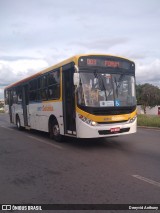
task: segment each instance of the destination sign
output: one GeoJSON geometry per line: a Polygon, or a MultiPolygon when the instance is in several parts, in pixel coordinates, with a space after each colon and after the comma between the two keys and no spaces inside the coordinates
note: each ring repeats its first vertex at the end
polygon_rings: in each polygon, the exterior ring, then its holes
{"type": "Polygon", "coordinates": [[[127,60],[114,57],[108,57],[104,58],[103,56],[103,58],[99,57],[91,57],[87,56],[89,57],[81,57],[79,60],[79,66],[82,67],[87,66],[91,67],[96,66],[100,67],[113,68],[111,69],[115,68],[119,68],[126,69],[126,70],[133,69],[134,67],[134,63],[127,60]]]}

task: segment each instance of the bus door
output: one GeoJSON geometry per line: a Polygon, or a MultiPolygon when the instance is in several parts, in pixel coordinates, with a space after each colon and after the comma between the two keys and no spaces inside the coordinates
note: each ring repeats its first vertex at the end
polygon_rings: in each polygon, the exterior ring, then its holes
{"type": "Polygon", "coordinates": [[[13,108],[12,106],[13,104],[12,91],[13,90],[9,90],[8,93],[8,100],[9,108],[10,122],[13,123],[13,110],[12,112],[13,108]]]}
{"type": "Polygon", "coordinates": [[[23,114],[24,122],[24,126],[28,126],[28,111],[27,107],[28,103],[28,85],[23,85],[22,88],[22,102],[23,114]]]}
{"type": "Polygon", "coordinates": [[[64,127],[64,133],[70,135],[76,135],[76,125],[75,118],[76,120],[75,105],[75,87],[73,83],[74,64],[74,63],[71,63],[62,67],[62,85],[63,99],[63,103],[64,127]]]}

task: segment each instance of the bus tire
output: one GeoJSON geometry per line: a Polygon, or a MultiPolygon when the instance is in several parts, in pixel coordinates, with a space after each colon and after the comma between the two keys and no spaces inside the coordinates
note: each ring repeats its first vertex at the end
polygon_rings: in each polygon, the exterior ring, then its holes
{"type": "Polygon", "coordinates": [[[60,129],[57,121],[55,119],[51,121],[50,124],[50,128],[49,135],[50,133],[50,138],[56,140],[54,141],[61,142],[62,140],[62,135],[60,133],[60,129]]]}
{"type": "Polygon", "coordinates": [[[22,128],[19,116],[17,114],[16,119],[16,125],[18,130],[22,130],[22,128]]]}

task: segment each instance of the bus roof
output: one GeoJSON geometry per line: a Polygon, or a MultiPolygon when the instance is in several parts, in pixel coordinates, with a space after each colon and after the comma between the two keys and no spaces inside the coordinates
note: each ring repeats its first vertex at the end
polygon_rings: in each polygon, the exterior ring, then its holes
{"type": "Polygon", "coordinates": [[[19,85],[23,83],[27,82],[37,77],[41,76],[41,75],[50,71],[54,69],[59,68],[71,62],[79,63],[78,62],[79,57],[84,56],[108,56],[117,57],[122,59],[129,60],[129,59],[119,56],[106,54],[99,54],[91,53],[89,54],[81,54],[73,56],[61,62],[47,68],[43,70],[21,80],[9,85],[6,88],[5,86],[5,90],[19,85]]]}

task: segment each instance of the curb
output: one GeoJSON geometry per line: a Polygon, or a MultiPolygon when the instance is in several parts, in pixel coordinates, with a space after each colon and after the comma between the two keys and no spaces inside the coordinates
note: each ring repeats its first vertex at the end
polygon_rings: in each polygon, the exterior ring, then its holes
{"type": "Polygon", "coordinates": [[[136,126],[139,128],[149,129],[152,130],[156,130],[160,131],[160,128],[156,127],[152,127],[144,126],[136,126]]]}

